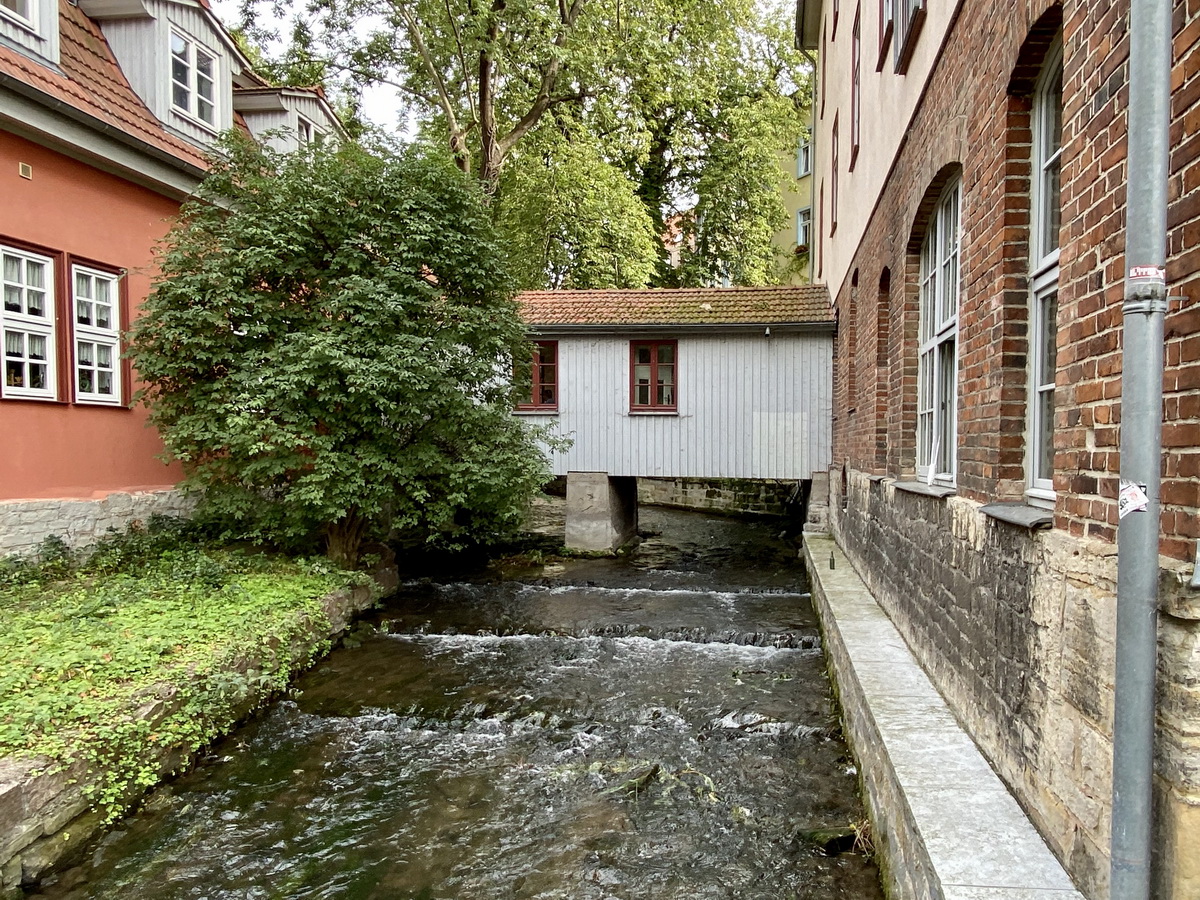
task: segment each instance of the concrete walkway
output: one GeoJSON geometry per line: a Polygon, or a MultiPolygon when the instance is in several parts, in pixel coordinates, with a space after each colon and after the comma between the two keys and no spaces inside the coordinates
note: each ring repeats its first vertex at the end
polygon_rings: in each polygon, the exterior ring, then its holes
{"type": "Polygon", "coordinates": [[[946,705],[891,622],[831,538],[807,533],[804,538],[813,596],[822,624],[825,647],[843,709],[844,727],[858,764],[889,897],[919,900],[1083,900],[1066,873],[1024,813],[946,705]]]}

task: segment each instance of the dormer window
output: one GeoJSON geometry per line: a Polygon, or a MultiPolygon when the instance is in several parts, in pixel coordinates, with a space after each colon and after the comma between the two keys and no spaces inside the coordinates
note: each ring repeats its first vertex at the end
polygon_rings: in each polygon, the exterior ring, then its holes
{"type": "Polygon", "coordinates": [[[0,0],[0,12],[6,13],[16,19],[21,23],[33,27],[33,16],[34,12],[32,0],[0,0]]]}
{"type": "Polygon", "coordinates": [[[173,108],[215,129],[217,123],[216,98],[217,57],[194,41],[173,30],[171,36],[171,87],[173,108]]]}

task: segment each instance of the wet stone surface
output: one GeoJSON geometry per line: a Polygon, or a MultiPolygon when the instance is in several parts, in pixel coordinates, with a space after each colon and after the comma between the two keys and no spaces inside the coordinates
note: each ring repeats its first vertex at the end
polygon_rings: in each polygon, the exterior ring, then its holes
{"type": "Polygon", "coordinates": [[[47,897],[264,898],[688,898],[882,898],[874,865],[856,851],[827,855],[804,836],[862,820],[853,773],[833,715],[814,616],[793,548],[769,526],[645,510],[642,524],[660,532],[626,560],[559,560],[543,568],[521,560],[458,580],[409,582],[355,638],[299,681],[293,694],[223,743],[194,772],[153,794],[144,809],[96,847],[91,862],[42,890],[47,897]]]}

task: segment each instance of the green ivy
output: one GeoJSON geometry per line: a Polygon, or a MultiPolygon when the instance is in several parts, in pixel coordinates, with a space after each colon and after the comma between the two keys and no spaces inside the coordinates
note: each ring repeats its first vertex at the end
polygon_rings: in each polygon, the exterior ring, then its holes
{"type": "Polygon", "coordinates": [[[313,646],[311,634],[325,632],[326,622],[320,599],[331,591],[365,577],[333,568],[328,560],[290,560],[257,552],[181,541],[179,531],[165,535],[140,533],[104,542],[85,558],[76,558],[63,546],[44,544],[40,560],[0,560],[0,756],[44,757],[58,771],[78,762],[87,768],[82,780],[95,808],[112,820],[132,798],[157,781],[164,751],[194,752],[230,728],[249,704],[285,687],[294,671],[328,649],[327,642],[313,646]],[[143,718],[137,710],[161,702],[161,714],[143,718]],[[255,657],[261,669],[246,669],[246,657],[255,657]]]}

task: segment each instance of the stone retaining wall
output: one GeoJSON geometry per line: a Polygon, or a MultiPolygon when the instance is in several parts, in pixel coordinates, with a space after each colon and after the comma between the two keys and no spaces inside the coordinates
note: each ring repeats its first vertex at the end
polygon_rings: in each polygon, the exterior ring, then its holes
{"type": "Polygon", "coordinates": [[[178,517],[190,515],[195,506],[197,498],[173,490],[129,493],[115,492],[96,500],[66,499],[13,500],[0,501],[0,556],[31,553],[49,536],[56,535],[73,548],[83,547],[94,543],[111,529],[124,532],[134,521],[145,521],[155,514],[178,517]]]}
{"type": "MultiPolygon", "coordinates": [[[[89,775],[80,763],[57,772],[48,769],[46,759],[4,758],[0,760],[0,899],[15,900],[23,895],[22,885],[34,884],[78,855],[105,827],[102,813],[93,809],[86,795],[89,775]]],[[[288,648],[247,652],[234,667],[241,672],[268,668],[293,670],[309,659],[314,646],[341,633],[356,616],[399,583],[395,567],[378,570],[375,585],[335,591],[322,600],[325,615],[309,623],[309,632],[288,648]]],[[[174,709],[173,689],[165,684],[149,692],[135,716],[152,724],[163,721],[174,709]]],[[[157,769],[160,780],[185,768],[192,759],[180,749],[164,748],[159,758],[146,761],[157,769]]],[[[237,707],[239,720],[270,698],[259,689],[250,688],[237,707]]],[[[131,804],[139,798],[133,795],[126,800],[131,804]]]]}
{"type": "MultiPolygon", "coordinates": [[[[1058,529],[1035,531],[990,517],[977,502],[958,496],[937,497],[901,490],[893,482],[851,471],[845,484],[836,484],[831,508],[836,538],[943,696],[1087,895],[1099,898],[1107,895],[1110,813],[1117,549],[1111,543],[1072,536],[1058,529]]],[[[1200,896],[1200,645],[1200,591],[1186,587],[1190,566],[1162,557],[1157,761],[1159,882],[1156,896],[1178,900],[1200,896]]]]}
{"type": "Polygon", "coordinates": [[[638,478],[638,498],[641,503],[688,509],[781,516],[790,512],[802,498],[802,482],[783,480],[638,478]]]}

